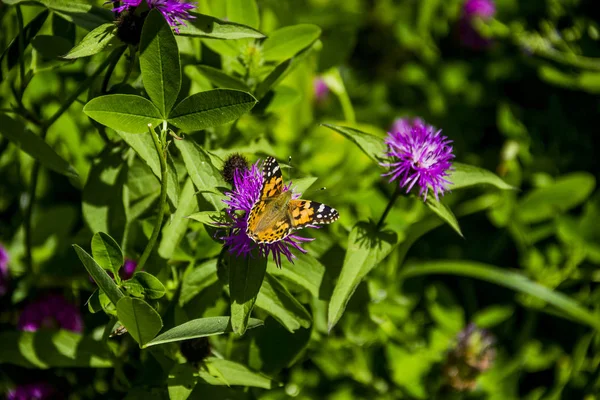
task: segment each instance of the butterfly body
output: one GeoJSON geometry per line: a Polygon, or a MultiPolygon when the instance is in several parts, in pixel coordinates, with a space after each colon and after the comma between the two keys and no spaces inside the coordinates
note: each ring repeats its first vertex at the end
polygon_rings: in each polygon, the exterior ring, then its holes
{"type": "Polygon", "coordinates": [[[290,190],[284,190],[282,175],[277,161],[272,157],[268,157],[263,165],[263,183],[259,199],[253,206],[248,217],[247,235],[257,243],[273,243],[283,239],[296,230],[309,226],[332,223],[339,218],[338,211],[324,204],[302,199],[294,199],[290,190]]]}

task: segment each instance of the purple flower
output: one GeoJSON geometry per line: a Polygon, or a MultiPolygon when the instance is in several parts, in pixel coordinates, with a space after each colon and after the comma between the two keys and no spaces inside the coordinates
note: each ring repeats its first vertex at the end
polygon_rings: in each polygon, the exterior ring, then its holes
{"type": "Polygon", "coordinates": [[[31,384],[20,385],[15,388],[8,391],[7,398],[9,400],[35,400],[50,399],[55,393],[53,387],[48,384],[49,383],[42,382],[38,383],[29,383],[31,384]]]}
{"type": "MultiPolygon", "coordinates": [[[[168,23],[178,33],[178,26],[181,25],[186,26],[185,21],[196,18],[188,13],[197,6],[193,3],[189,3],[182,0],[145,0],[147,5],[151,9],[156,8],[161,12],[168,23]]],[[[140,6],[143,0],[121,0],[122,5],[118,7],[113,8],[112,11],[118,13],[125,11],[133,12],[136,7],[140,6]]],[[[112,0],[113,4],[120,0],[112,0]]]]}
{"type": "Polygon", "coordinates": [[[319,102],[320,102],[324,101],[327,97],[329,93],[329,88],[326,83],[322,77],[315,77],[313,81],[313,86],[315,99],[319,102]]]}
{"type": "Polygon", "coordinates": [[[439,200],[439,195],[444,193],[450,183],[446,178],[451,168],[451,161],[454,157],[450,140],[440,134],[441,130],[437,130],[433,126],[425,124],[422,120],[417,118],[412,120],[408,119],[400,119],[396,120],[385,141],[388,146],[387,161],[379,164],[385,167],[389,167],[390,171],[382,176],[390,176],[390,182],[398,179],[400,187],[406,187],[407,194],[416,183],[420,188],[419,193],[426,200],[429,189],[433,190],[435,198],[439,200]]]}
{"type": "Polygon", "coordinates": [[[462,44],[475,50],[486,48],[491,44],[491,40],[481,37],[478,31],[474,28],[473,23],[474,19],[479,18],[485,20],[491,19],[496,14],[496,9],[493,0],[466,0],[463,6],[461,18],[458,27],[460,39],[462,44]]]}
{"type": "MultiPolygon", "coordinates": [[[[229,207],[225,210],[232,221],[223,225],[231,229],[228,235],[221,238],[229,248],[229,252],[239,257],[247,257],[254,249],[262,256],[268,257],[270,253],[277,266],[281,268],[281,257],[283,254],[291,263],[295,257],[290,248],[294,248],[303,253],[307,253],[301,246],[302,242],[312,241],[312,238],[304,238],[292,234],[274,243],[256,243],[246,233],[248,216],[254,204],[259,200],[261,188],[263,184],[262,168],[259,168],[259,162],[257,162],[248,169],[243,170],[237,169],[234,173],[233,191],[226,193],[227,197],[223,202],[229,207]]],[[[284,191],[290,190],[290,185],[284,187],[284,191]]],[[[298,198],[301,194],[294,194],[292,198],[298,198]]]]}
{"type": "Polygon", "coordinates": [[[135,272],[138,264],[137,261],[127,258],[125,258],[125,260],[124,264],[120,270],[119,271],[119,276],[120,276],[122,280],[127,280],[131,278],[135,272]]]}
{"type": "Polygon", "coordinates": [[[1,243],[0,246],[0,297],[7,293],[8,287],[9,274],[8,267],[9,257],[8,253],[1,243]]]}
{"type": "Polygon", "coordinates": [[[23,331],[27,331],[34,332],[41,328],[47,328],[64,329],[76,332],[83,332],[83,324],[79,309],[74,305],[66,301],[63,296],[56,294],[50,294],[35,301],[27,305],[21,313],[18,323],[18,328],[23,331]]]}

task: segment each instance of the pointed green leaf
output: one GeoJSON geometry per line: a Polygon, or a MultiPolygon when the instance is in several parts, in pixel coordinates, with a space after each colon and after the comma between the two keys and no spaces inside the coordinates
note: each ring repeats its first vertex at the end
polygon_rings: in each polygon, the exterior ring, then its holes
{"type": "Polygon", "coordinates": [[[282,277],[299,285],[309,291],[315,298],[319,298],[319,290],[325,274],[325,266],[314,257],[307,253],[299,253],[293,264],[284,262],[282,268],[278,268],[273,261],[269,261],[267,270],[269,274],[278,277],[282,277]]]}
{"type": "Polygon", "coordinates": [[[101,267],[112,272],[116,275],[118,274],[119,270],[124,263],[124,259],[122,251],[120,247],[112,237],[103,232],[98,232],[93,235],[91,245],[93,258],[101,267]]]}
{"type": "Polygon", "coordinates": [[[588,198],[595,188],[595,180],[594,176],[586,172],[578,172],[559,177],[555,182],[547,186],[535,189],[527,193],[520,201],[516,208],[518,220],[528,223],[533,223],[538,222],[555,217],[558,213],[566,211],[580,204],[588,198]]]}
{"type": "Polygon", "coordinates": [[[434,274],[448,274],[469,277],[479,279],[512,289],[540,299],[557,308],[573,319],[590,326],[600,331],[600,320],[595,313],[587,309],[571,298],[557,291],[552,290],[533,281],[521,274],[499,267],[466,260],[454,260],[452,261],[440,261],[420,262],[415,265],[407,265],[400,273],[397,279],[402,280],[416,276],[434,274]]]}
{"type": "Polygon", "coordinates": [[[141,347],[154,338],[162,327],[162,320],[156,310],[143,300],[129,297],[123,297],[117,304],[117,316],[122,324],[141,347]]]}
{"type": "Polygon", "coordinates": [[[66,54],[61,58],[68,59],[74,59],[91,56],[106,50],[111,50],[118,46],[124,45],[116,36],[116,25],[113,23],[106,23],[99,26],[90,32],[76,45],[66,54]]]}
{"type": "Polygon", "coordinates": [[[214,194],[215,188],[223,187],[227,187],[220,170],[214,166],[208,153],[192,140],[187,139],[183,140],[176,140],[175,143],[181,153],[189,175],[197,189],[208,202],[214,206],[216,211],[224,207],[222,201],[223,196],[214,194]]]}
{"type": "Polygon", "coordinates": [[[187,218],[197,221],[209,226],[218,227],[223,227],[219,221],[223,218],[223,213],[218,211],[202,211],[198,212],[189,215],[187,218]]]}
{"type": "Polygon", "coordinates": [[[490,171],[470,165],[454,162],[452,165],[454,170],[450,172],[448,179],[452,184],[449,186],[449,190],[453,190],[483,184],[491,185],[503,190],[514,190],[515,188],[505,182],[499,177],[490,171]]]}
{"type": "Polygon", "coordinates": [[[135,95],[113,94],[97,97],[89,101],[85,106],[83,110],[89,117],[106,126],[115,130],[119,130],[131,133],[148,133],[148,124],[157,125],[163,120],[159,110],[148,100],[142,97],[135,95]]]}
{"type": "Polygon", "coordinates": [[[216,86],[222,88],[226,88],[249,92],[250,90],[246,84],[237,78],[233,77],[218,69],[209,66],[203,65],[199,65],[195,67],[207,78],[216,86]]]}
{"type": "Polygon", "coordinates": [[[149,97],[165,118],[169,115],[179,93],[181,85],[181,70],[177,43],[171,28],[159,10],[155,9],[150,11],[144,22],[140,42],[140,65],[144,86],[149,97]]]}
{"type": "Polygon", "coordinates": [[[257,101],[251,94],[237,90],[225,89],[216,89],[211,91],[201,92],[193,95],[181,101],[170,113],[168,121],[177,127],[187,132],[191,132],[201,130],[208,127],[219,126],[235,120],[251,109],[255,105],[257,101]]]}
{"type": "Polygon", "coordinates": [[[73,246],[79,258],[88,272],[101,290],[105,293],[113,304],[117,305],[120,300],[124,298],[123,294],[114,282],[112,278],[107,274],[105,270],[101,268],[89,254],[78,245],[74,244],[73,246]]]}
{"type": "Polygon", "coordinates": [[[292,333],[301,327],[308,328],[311,323],[311,316],[301,303],[293,297],[285,287],[274,277],[267,273],[265,277],[256,300],[256,306],[262,309],[279,321],[288,331],[292,333]]]}
{"type": "Polygon", "coordinates": [[[250,27],[238,23],[220,20],[211,16],[201,14],[189,13],[195,18],[186,22],[186,26],[179,26],[179,35],[218,39],[233,39],[254,38],[258,39],[266,37],[262,33],[250,27]]]}
{"type": "Polygon", "coordinates": [[[344,135],[344,136],[352,141],[359,146],[364,153],[377,163],[381,161],[387,150],[384,139],[374,135],[349,127],[342,127],[329,124],[322,124],[324,126],[344,135]]]}
{"type": "Polygon", "coordinates": [[[271,33],[267,39],[263,42],[263,56],[266,61],[282,61],[290,58],[309,46],[319,38],[321,30],[318,26],[310,24],[300,24],[298,25],[288,26],[277,30],[271,33]]]}
{"type": "MultiPolygon", "coordinates": [[[[174,342],[221,334],[232,332],[230,317],[212,317],[195,319],[184,323],[164,332],[146,344],[144,347],[148,347],[161,344],[174,342]]],[[[251,317],[248,323],[248,330],[263,325],[263,321],[251,317]]]]}
{"type": "Polygon", "coordinates": [[[257,87],[255,91],[255,95],[257,99],[262,100],[265,95],[278,83],[289,73],[292,68],[292,60],[290,59],[278,64],[257,87]]]}
{"type": "Polygon", "coordinates": [[[188,216],[198,209],[198,204],[193,183],[190,178],[187,178],[182,190],[179,203],[177,208],[171,219],[170,223],[163,228],[161,240],[158,248],[158,252],[160,256],[166,259],[171,259],[176,249],[186,232],[189,222],[188,216]]]}
{"type": "Polygon", "coordinates": [[[239,335],[243,335],[247,329],[249,318],[265,276],[267,261],[265,257],[253,254],[253,257],[248,256],[244,257],[238,257],[234,255],[229,255],[229,284],[231,308],[231,322],[234,332],[239,335]]]}
{"type": "Polygon", "coordinates": [[[425,203],[431,210],[443,220],[451,226],[461,237],[463,236],[459,225],[457,220],[455,216],[449,207],[437,200],[433,196],[429,195],[425,203]]]}
{"type": "Polygon", "coordinates": [[[271,379],[261,374],[252,371],[245,366],[235,362],[223,359],[211,357],[205,360],[205,365],[206,369],[201,369],[197,372],[200,378],[210,385],[245,386],[269,389],[274,386],[271,379]]]}
{"type": "Polygon", "coordinates": [[[179,299],[179,305],[182,307],[188,302],[205,289],[218,281],[217,270],[217,259],[211,259],[192,269],[184,275],[181,287],[181,293],[179,299]]]}
{"type": "Polygon", "coordinates": [[[144,296],[149,299],[158,299],[164,296],[166,292],[165,288],[161,281],[151,274],[143,271],[137,271],[131,279],[140,284],[143,289],[144,296]]]}
{"type": "Polygon", "coordinates": [[[72,166],[60,156],[39,136],[29,130],[19,121],[15,120],[4,114],[0,114],[0,134],[4,136],[17,145],[26,153],[38,161],[45,167],[68,177],[73,184],[77,187],[81,187],[80,177],[74,167],[72,166]]]}
{"type": "Polygon", "coordinates": [[[330,331],[340,319],[352,295],[364,277],[379,263],[385,258],[398,243],[398,237],[397,233],[389,230],[381,232],[374,226],[364,222],[360,222],[355,225],[350,234],[348,241],[347,249],[341,273],[335,286],[328,308],[328,324],[330,331]]]}
{"type": "Polygon", "coordinates": [[[5,4],[35,3],[40,4],[51,10],[68,21],[72,22],[81,27],[88,30],[92,30],[102,24],[110,22],[114,19],[114,15],[109,9],[93,5],[86,1],[82,2],[74,0],[3,0],[5,4]]]}

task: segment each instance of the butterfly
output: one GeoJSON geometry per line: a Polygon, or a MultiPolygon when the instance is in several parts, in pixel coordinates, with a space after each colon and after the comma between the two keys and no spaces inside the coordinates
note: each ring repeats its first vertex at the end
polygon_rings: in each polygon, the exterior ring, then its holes
{"type": "Polygon", "coordinates": [[[255,243],[273,243],[285,238],[294,231],[312,225],[329,224],[339,219],[339,213],[335,209],[324,204],[302,199],[292,199],[292,190],[284,190],[282,173],[278,163],[274,157],[268,157],[265,161],[262,168],[263,180],[259,199],[253,206],[248,216],[246,233],[255,243]]]}

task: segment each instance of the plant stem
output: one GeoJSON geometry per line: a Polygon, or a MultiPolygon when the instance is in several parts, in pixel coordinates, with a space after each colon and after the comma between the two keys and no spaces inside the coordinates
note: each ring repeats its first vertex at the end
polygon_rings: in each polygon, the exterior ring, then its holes
{"type": "MultiPolygon", "coordinates": [[[[142,270],[154,247],[160,231],[165,212],[165,208],[167,195],[167,182],[168,178],[166,158],[167,156],[165,143],[159,140],[158,136],[150,124],[148,125],[148,129],[154,142],[156,150],[157,151],[160,163],[161,175],[161,188],[158,214],[152,234],[148,243],[137,265],[136,270],[142,270]]],[[[164,136],[166,128],[163,125],[162,136],[164,136]]]]}
{"type": "MultiPolygon", "coordinates": [[[[33,242],[32,233],[32,219],[33,209],[35,201],[35,197],[38,181],[40,167],[40,163],[35,159],[32,169],[30,183],[28,190],[28,202],[25,211],[24,222],[25,238],[26,260],[29,271],[35,273],[34,269],[32,253],[33,242]]],[[[41,135],[41,139],[45,139],[48,130],[44,130],[41,135]]]]}
{"type": "Polygon", "coordinates": [[[20,5],[16,6],[17,19],[19,31],[18,39],[19,53],[19,63],[20,83],[20,87],[19,94],[21,98],[24,92],[25,84],[25,76],[24,53],[25,48],[24,41],[24,28],[23,17],[20,5]]]}
{"type": "Polygon", "coordinates": [[[117,60],[123,53],[126,47],[119,47],[113,51],[95,71],[88,77],[66,101],[62,104],[60,109],[47,121],[43,124],[47,128],[49,127],[61,117],[63,113],[67,111],[70,106],[76,101],[78,97],[90,87],[93,82],[102,72],[108,65],[117,60]]]}
{"type": "Polygon", "coordinates": [[[380,218],[379,222],[377,224],[377,230],[378,230],[382,227],[385,220],[391,209],[395,203],[400,194],[400,187],[397,185],[395,190],[382,215],[380,218]]]}

